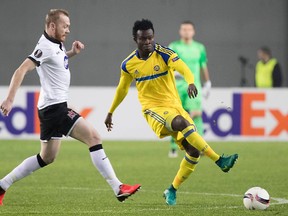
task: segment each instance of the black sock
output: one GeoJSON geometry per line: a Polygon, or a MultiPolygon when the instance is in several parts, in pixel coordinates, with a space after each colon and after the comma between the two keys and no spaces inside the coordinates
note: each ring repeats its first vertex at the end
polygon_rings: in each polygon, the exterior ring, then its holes
{"type": "Polygon", "coordinates": [[[41,168],[46,167],[44,166],[48,166],[47,165],[43,160],[40,155],[41,154],[37,154],[37,160],[41,168]]]}

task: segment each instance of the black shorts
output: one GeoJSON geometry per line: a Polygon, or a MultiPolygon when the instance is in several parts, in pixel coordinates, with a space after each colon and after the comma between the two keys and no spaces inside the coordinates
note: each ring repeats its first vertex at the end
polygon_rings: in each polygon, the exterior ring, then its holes
{"type": "Polygon", "coordinates": [[[56,104],[52,105],[40,110],[38,110],[38,114],[40,122],[40,140],[46,142],[52,139],[58,139],[62,138],[63,135],[68,136],[71,132],[78,119],[81,117],[78,113],[71,109],[67,107],[67,103],[65,101],[64,103],[56,104]]]}

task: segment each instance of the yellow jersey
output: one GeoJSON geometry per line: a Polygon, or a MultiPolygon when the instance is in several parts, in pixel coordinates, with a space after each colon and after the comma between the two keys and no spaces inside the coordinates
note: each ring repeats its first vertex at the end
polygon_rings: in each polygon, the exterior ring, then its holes
{"type": "Polygon", "coordinates": [[[181,103],[175,84],[174,71],[177,71],[182,74],[188,84],[194,83],[194,78],[192,73],[188,67],[178,56],[173,50],[158,44],[155,44],[153,53],[152,51],[147,59],[142,59],[139,57],[138,50],[133,51],[121,64],[121,75],[119,84],[116,91],[115,97],[109,112],[112,113],[122,101],[124,99],[133,80],[135,80],[138,93],[138,97],[143,110],[145,110],[154,107],[182,107],[181,103]]]}

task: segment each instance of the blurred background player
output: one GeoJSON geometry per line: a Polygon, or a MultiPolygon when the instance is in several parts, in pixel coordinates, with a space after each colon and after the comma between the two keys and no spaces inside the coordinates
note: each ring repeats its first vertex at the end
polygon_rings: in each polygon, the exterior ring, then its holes
{"type": "Polygon", "coordinates": [[[188,83],[186,92],[191,99],[197,97],[197,88],[194,84],[194,77],[187,65],[181,60],[175,52],[168,48],[155,43],[154,38],[154,28],[152,22],[148,20],[143,19],[134,23],[133,31],[133,38],[137,45],[137,49],[132,52],[121,64],[121,77],[110,109],[104,122],[109,132],[113,127],[112,117],[113,113],[126,96],[131,84],[135,80],[138,93],[138,98],[142,108],[143,115],[151,128],[159,138],[163,138],[167,136],[173,136],[181,149],[186,151],[185,157],[183,158],[178,171],[172,183],[164,193],[165,202],[169,205],[176,205],[176,192],[180,186],[190,175],[195,169],[200,158],[200,152],[204,154],[217,164],[223,172],[228,172],[234,165],[238,157],[237,153],[228,157],[218,155],[197,132],[193,121],[190,116],[183,108],[175,86],[174,71],[176,70],[183,75],[184,79],[188,83]]]}
{"type": "Polygon", "coordinates": [[[84,45],[79,41],[74,41],[71,50],[66,51],[64,44],[66,38],[70,32],[70,23],[69,14],[66,10],[60,9],[51,9],[46,16],[45,26],[45,30],[43,34],[40,38],[32,54],[27,58],[23,62],[14,73],[10,83],[8,94],[6,98],[1,105],[1,110],[5,116],[8,116],[12,108],[15,96],[26,74],[36,68],[38,74],[40,79],[41,89],[37,106],[40,123],[40,137],[41,149],[39,154],[27,158],[10,172],[0,180],[0,205],[3,205],[4,196],[7,190],[16,182],[28,176],[34,172],[50,164],[54,161],[60,150],[62,135],[69,136],[80,141],[88,146],[91,158],[94,165],[113,190],[118,200],[122,202],[140,188],[139,184],[132,186],[124,184],[118,179],[110,162],[102,146],[102,141],[100,136],[96,129],[77,113],[73,110],[67,107],[68,94],[70,83],[70,72],[68,59],[78,54],[84,49],[84,45]]]}
{"type": "Polygon", "coordinates": [[[271,50],[267,47],[263,46],[257,51],[257,55],[259,60],[256,65],[255,72],[255,81],[256,87],[263,88],[281,87],[282,85],[282,74],[280,66],[276,58],[273,58],[272,55],[271,50]]]}
{"type": "MultiPolygon", "coordinates": [[[[192,21],[185,21],[181,23],[179,31],[180,40],[172,42],[169,46],[172,50],[176,52],[181,59],[185,62],[193,74],[194,76],[194,82],[198,90],[198,96],[192,100],[190,100],[187,94],[187,89],[188,85],[185,81],[183,77],[179,73],[175,73],[176,85],[182,104],[183,108],[188,112],[196,125],[198,133],[203,137],[204,130],[202,116],[202,97],[208,98],[210,92],[211,86],[207,64],[207,59],[206,50],[204,45],[194,40],[195,32],[195,27],[192,21]],[[201,77],[202,72],[205,81],[202,90],[201,77]]],[[[170,144],[170,150],[168,156],[174,158],[178,156],[177,149],[178,147],[173,138],[171,138],[170,144]]]]}

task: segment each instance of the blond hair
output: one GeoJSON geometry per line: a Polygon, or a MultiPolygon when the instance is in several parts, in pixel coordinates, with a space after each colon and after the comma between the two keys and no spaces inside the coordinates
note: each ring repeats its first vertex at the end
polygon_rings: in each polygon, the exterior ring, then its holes
{"type": "Polygon", "coordinates": [[[45,26],[48,27],[52,22],[55,23],[59,20],[60,15],[62,14],[68,17],[69,17],[69,15],[68,11],[67,11],[63,9],[50,9],[50,10],[46,16],[45,21],[45,26]]]}

